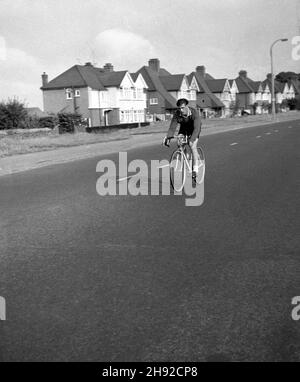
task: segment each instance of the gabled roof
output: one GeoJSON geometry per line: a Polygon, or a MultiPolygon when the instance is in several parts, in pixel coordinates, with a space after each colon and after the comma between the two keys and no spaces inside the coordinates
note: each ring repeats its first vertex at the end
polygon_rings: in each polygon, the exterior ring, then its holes
{"type": "Polygon", "coordinates": [[[165,69],[164,68],[160,68],[159,72],[159,76],[168,76],[172,74],[165,69]]]}
{"type": "Polygon", "coordinates": [[[208,87],[211,91],[211,92],[216,93],[222,93],[224,90],[226,83],[227,79],[215,79],[213,80],[206,80],[206,83],[208,87]]]}
{"type": "MultiPolygon", "coordinates": [[[[282,89],[281,84],[280,86],[281,83],[277,81],[274,81],[274,87],[275,93],[282,93],[283,90],[282,89]]],[[[272,92],[272,81],[267,78],[268,79],[266,79],[261,83],[265,86],[266,85],[268,85],[270,92],[272,92]]]]}
{"type": "Polygon", "coordinates": [[[175,98],[171,96],[167,90],[166,90],[161,81],[161,77],[159,77],[158,73],[154,71],[147,66],[144,66],[140,69],[139,69],[137,73],[141,73],[148,87],[148,91],[155,91],[159,92],[161,96],[165,99],[167,109],[168,108],[169,108],[173,109],[177,107],[175,98]]]}
{"type": "Polygon", "coordinates": [[[181,88],[182,83],[185,76],[184,74],[179,74],[175,75],[161,76],[159,77],[161,82],[167,91],[179,91],[181,88]]]}
{"type": "Polygon", "coordinates": [[[102,83],[105,87],[116,87],[120,86],[127,72],[128,71],[120,71],[104,73],[100,71],[99,70],[99,77],[102,83]]]}
{"type": "Polygon", "coordinates": [[[253,92],[258,93],[260,89],[261,83],[261,81],[255,81],[249,80],[249,82],[251,86],[251,88],[255,91],[253,92]]]}
{"type": "Polygon", "coordinates": [[[196,80],[197,80],[200,91],[200,93],[205,93],[200,96],[205,96],[205,101],[206,99],[205,105],[197,105],[200,107],[214,107],[222,108],[226,106],[211,92],[211,91],[207,85],[205,79],[200,74],[196,72],[192,72],[188,77],[195,76],[196,80]]]}
{"type": "Polygon", "coordinates": [[[205,78],[204,76],[205,80],[214,80],[215,78],[208,73],[205,73],[205,78]]]}
{"type": "Polygon", "coordinates": [[[241,77],[237,77],[235,80],[239,93],[254,93],[255,91],[253,87],[251,85],[251,80],[249,81],[247,81],[241,77]]]}
{"type": "Polygon", "coordinates": [[[293,79],[289,81],[289,85],[291,86],[291,84],[294,88],[296,94],[300,94],[300,81],[295,79],[293,79]]]}
{"type": "Polygon", "coordinates": [[[44,90],[57,89],[63,88],[74,87],[90,87],[94,89],[101,90],[106,90],[102,83],[100,79],[100,71],[92,66],[88,65],[75,65],[52,80],[45,86],[40,89],[44,90]]]}
{"type": "Polygon", "coordinates": [[[134,82],[136,82],[137,79],[139,75],[139,73],[130,73],[130,75],[134,82]]]}
{"type": "Polygon", "coordinates": [[[205,91],[201,86],[195,75],[195,72],[193,72],[188,75],[187,76],[189,82],[190,84],[193,78],[194,76],[196,80],[199,88],[199,92],[202,93],[206,92],[205,91]]]}

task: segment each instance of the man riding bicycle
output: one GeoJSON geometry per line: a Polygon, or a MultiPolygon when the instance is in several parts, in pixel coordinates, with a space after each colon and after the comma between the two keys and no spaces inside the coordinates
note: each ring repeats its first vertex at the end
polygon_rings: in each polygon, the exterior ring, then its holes
{"type": "Polygon", "coordinates": [[[178,108],[174,114],[166,137],[164,138],[163,143],[165,146],[169,146],[170,141],[174,136],[175,131],[179,123],[180,127],[178,134],[182,134],[186,136],[190,137],[189,142],[192,151],[193,159],[193,177],[195,177],[198,171],[200,162],[200,158],[197,149],[197,145],[201,130],[201,125],[202,125],[199,113],[196,109],[188,106],[188,100],[184,98],[180,98],[176,104],[178,108]]]}

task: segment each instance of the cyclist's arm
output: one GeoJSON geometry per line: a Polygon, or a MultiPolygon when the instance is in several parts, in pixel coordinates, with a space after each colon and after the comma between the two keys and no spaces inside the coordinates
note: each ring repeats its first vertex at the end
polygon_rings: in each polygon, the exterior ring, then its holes
{"type": "Polygon", "coordinates": [[[167,133],[167,139],[170,139],[174,137],[175,132],[178,125],[177,119],[175,115],[173,115],[170,125],[169,129],[167,133]]]}
{"type": "Polygon", "coordinates": [[[198,111],[195,112],[194,123],[194,128],[190,141],[193,142],[199,137],[201,130],[202,123],[201,120],[200,116],[198,111]]]}

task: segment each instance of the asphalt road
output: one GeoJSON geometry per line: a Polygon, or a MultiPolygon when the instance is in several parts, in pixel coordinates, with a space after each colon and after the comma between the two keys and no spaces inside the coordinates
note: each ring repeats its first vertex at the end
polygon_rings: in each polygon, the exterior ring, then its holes
{"type": "MultiPolygon", "coordinates": [[[[208,136],[201,140],[206,156],[205,203],[198,207],[185,207],[185,195],[153,196],[99,196],[96,191],[96,166],[101,157],[43,168],[0,178],[0,295],[6,298],[7,321],[0,321],[0,361],[300,361],[300,321],[292,321],[292,298],[300,295],[299,206],[299,171],[295,168],[299,157],[299,121],[256,127],[208,136]]],[[[168,158],[170,150],[157,146],[129,151],[129,158],[146,160],[168,158]]],[[[118,163],[118,154],[106,156],[118,163]]]]}

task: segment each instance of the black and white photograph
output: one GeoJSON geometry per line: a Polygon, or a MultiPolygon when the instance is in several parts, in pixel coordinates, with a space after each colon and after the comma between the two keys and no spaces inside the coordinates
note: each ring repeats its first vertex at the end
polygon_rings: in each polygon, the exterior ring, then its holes
{"type": "Polygon", "coordinates": [[[97,377],[122,377],[131,380],[141,377],[200,377],[202,366],[213,363],[292,363],[300,361],[299,137],[300,123],[300,0],[0,0],[0,363],[94,363],[97,377]]]}

